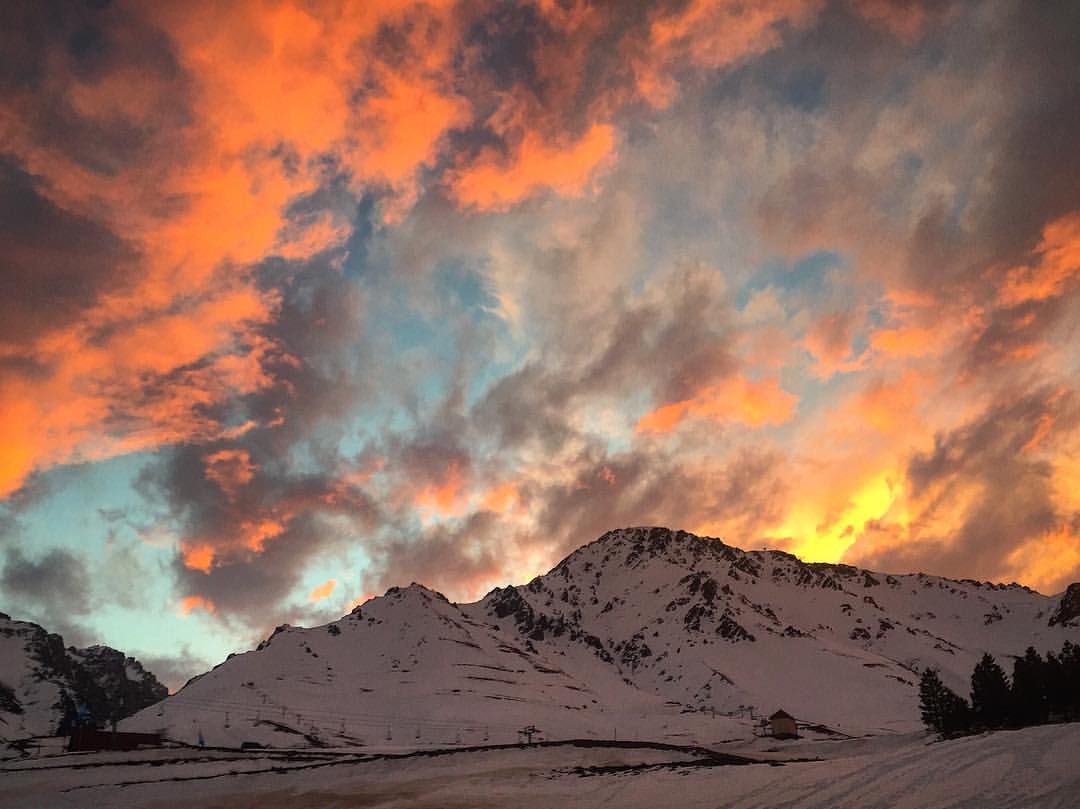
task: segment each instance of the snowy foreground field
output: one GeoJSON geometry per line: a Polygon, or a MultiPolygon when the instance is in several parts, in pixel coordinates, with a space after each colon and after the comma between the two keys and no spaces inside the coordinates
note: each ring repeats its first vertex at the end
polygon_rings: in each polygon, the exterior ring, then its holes
{"type": "Polygon", "coordinates": [[[49,754],[0,762],[0,807],[76,807],[422,807],[453,809],[469,807],[716,807],[815,809],[870,807],[921,809],[964,807],[1075,809],[1080,805],[1080,724],[1025,729],[932,744],[922,735],[867,738],[850,741],[728,744],[713,757],[704,749],[639,746],[589,747],[567,744],[412,755],[324,751],[239,753],[180,749],[108,754],[49,754]]]}

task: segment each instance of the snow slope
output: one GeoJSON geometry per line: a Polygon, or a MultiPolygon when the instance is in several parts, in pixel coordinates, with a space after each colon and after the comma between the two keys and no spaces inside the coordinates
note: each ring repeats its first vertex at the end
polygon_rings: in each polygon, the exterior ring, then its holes
{"type": "Polygon", "coordinates": [[[656,749],[584,749],[572,745],[472,751],[400,758],[282,758],[283,754],[168,751],[61,756],[0,764],[0,807],[100,807],[152,809],[197,806],[232,807],[360,806],[384,809],[456,808],[482,809],[619,806],[630,809],[678,806],[682,809],[778,809],[1073,809],[1080,793],[1080,724],[1032,728],[928,744],[922,736],[879,737],[852,744],[824,742],[796,744],[798,755],[813,760],[779,765],[703,766],[699,755],[656,749]]]}
{"type": "Polygon", "coordinates": [[[201,736],[209,745],[235,745],[248,740],[281,747],[317,744],[374,746],[385,749],[517,741],[517,730],[531,724],[563,737],[607,735],[615,729],[611,717],[625,718],[624,734],[682,725],[677,707],[666,705],[661,697],[629,686],[611,666],[587,666],[572,675],[517,637],[469,614],[437,593],[414,583],[368,602],[336,622],[310,629],[282,626],[253,652],[231,656],[224,664],[190,682],[174,696],[122,723],[122,730],[164,730],[169,737],[193,743],[201,736]]]}
{"type": "Polygon", "coordinates": [[[1020,586],[957,581],[922,575],[886,575],[843,565],[807,564],[781,551],[745,552],[714,540],[659,527],[616,530],[576,551],[547,574],[521,587],[498,588],[476,604],[456,605],[420,585],[393,589],[337,621],[311,629],[282,627],[255,651],[233,656],[168,699],[123,723],[124,730],[162,730],[177,739],[229,746],[247,740],[282,746],[359,744],[402,748],[515,741],[519,729],[531,723],[549,738],[636,738],[703,743],[750,736],[753,718],[782,707],[802,721],[849,735],[917,730],[917,679],[924,666],[938,667],[945,682],[964,693],[973,663],[987,650],[1004,662],[1033,644],[1043,652],[1080,639],[1076,619],[1061,619],[1064,599],[1047,597],[1020,586]]]}

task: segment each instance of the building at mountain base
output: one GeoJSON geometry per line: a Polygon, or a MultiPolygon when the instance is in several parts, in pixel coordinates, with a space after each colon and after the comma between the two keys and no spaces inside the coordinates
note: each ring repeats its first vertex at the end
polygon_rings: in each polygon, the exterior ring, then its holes
{"type": "Polygon", "coordinates": [[[782,739],[789,739],[798,738],[798,733],[797,724],[795,718],[781,709],[773,713],[769,718],[769,735],[775,738],[782,739]]]}

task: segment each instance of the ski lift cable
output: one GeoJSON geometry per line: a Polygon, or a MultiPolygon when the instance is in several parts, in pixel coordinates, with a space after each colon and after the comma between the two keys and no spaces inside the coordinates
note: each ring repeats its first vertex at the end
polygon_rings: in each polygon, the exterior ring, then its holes
{"type": "Polygon", "coordinates": [[[275,707],[284,709],[290,714],[307,718],[324,718],[328,720],[339,721],[344,718],[355,724],[375,724],[381,727],[388,722],[405,722],[411,724],[419,724],[427,728],[436,730],[473,729],[479,731],[485,724],[495,727],[512,728],[517,724],[494,722],[487,723],[432,719],[389,714],[379,714],[342,710],[311,708],[297,708],[288,706],[274,706],[218,699],[185,697],[181,698],[174,697],[169,701],[169,705],[187,706],[203,712],[225,714],[230,711],[255,713],[264,710],[273,715],[275,707]]]}

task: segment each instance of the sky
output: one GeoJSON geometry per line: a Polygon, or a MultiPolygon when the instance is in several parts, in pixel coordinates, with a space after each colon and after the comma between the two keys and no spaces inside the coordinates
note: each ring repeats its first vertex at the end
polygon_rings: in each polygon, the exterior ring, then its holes
{"type": "Polygon", "coordinates": [[[136,655],[173,687],[284,624],[327,622],[388,587],[418,581],[462,601],[545,572],[570,551],[618,526],[666,524],[751,549],[780,548],[812,560],[1025,584],[1049,595],[1080,579],[1080,9],[1075,2],[867,0],[659,0],[642,4],[553,0],[71,2],[16,0],[0,9],[0,609],[63,634],[68,643],[106,643],[136,655]]]}

